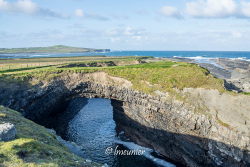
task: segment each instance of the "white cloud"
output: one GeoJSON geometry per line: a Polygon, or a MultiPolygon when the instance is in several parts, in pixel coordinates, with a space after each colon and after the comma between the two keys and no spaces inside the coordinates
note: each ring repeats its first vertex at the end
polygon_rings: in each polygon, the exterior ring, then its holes
{"type": "Polygon", "coordinates": [[[242,15],[246,17],[250,17],[250,2],[242,1],[241,4],[241,11],[242,15]]]}
{"type": "Polygon", "coordinates": [[[37,12],[38,8],[37,5],[30,0],[18,0],[17,2],[11,3],[8,2],[4,0],[0,0],[0,11],[15,12],[19,12],[28,14],[32,14],[36,12],[37,12]]]}
{"type": "Polygon", "coordinates": [[[0,0],[0,10],[8,10],[8,6],[9,6],[8,2],[7,2],[4,0],[0,0]]]}
{"type": "Polygon", "coordinates": [[[119,27],[107,30],[106,33],[108,36],[125,36],[132,35],[132,32],[130,32],[134,30],[129,26],[125,27],[119,27]]]}
{"type": "Polygon", "coordinates": [[[76,9],[75,11],[75,15],[78,17],[83,17],[84,15],[84,11],[81,9],[76,9]]]}
{"type": "Polygon", "coordinates": [[[187,14],[194,17],[201,17],[214,18],[218,18],[229,17],[235,15],[237,12],[237,5],[235,1],[233,0],[197,0],[199,1],[188,2],[186,5],[187,14]]]}
{"type": "Polygon", "coordinates": [[[181,18],[182,16],[180,12],[179,12],[177,8],[170,6],[165,6],[163,7],[162,7],[160,11],[162,15],[163,14],[165,16],[170,17],[181,18]]]}
{"type": "Polygon", "coordinates": [[[237,31],[232,31],[234,32],[231,32],[232,37],[237,38],[242,38],[243,36],[243,34],[242,33],[237,31]]]}
{"type": "Polygon", "coordinates": [[[0,0],[0,12],[15,13],[21,13],[31,15],[37,15],[53,17],[65,18],[66,17],[58,13],[46,8],[42,8],[40,7],[35,3],[31,0],[18,0],[14,2],[9,2],[5,0],[0,0]]]}
{"type": "Polygon", "coordinates": [[[14,8],[16,5],[16,9],[19,11],[30,14],[36,13],[39,9],[37,5],[33,2],[30,0],[18,0],[16,4],[14,4],[14,8]]]}
{"type": "Polygon", "coordinates": [[[74,11],[74,15],[78,17],[83,17],[89,19],[97,20],[101,21],[105,21],[109,20],[109,18],[103,15],[101,15],[93,13],[86,13],[82,10],[84,9],[77,9],[74,11]]]}
{"type": "Polygon", "coordinates": [[[197,0],[190,2],[186,3],[186,14],[189,16],[201,18],[225,18],[229,17],[242,18],[250,18],[250,3],[245,0],[238,1],[234,0],[197,0]]]}
{"type": "Polygon", "coordinates": [[[134,28],[130,26],[125,26],[127,27],[119,27],[107,30],[105,33],[111,40],[112,41],[118,41],[122,39],[125,40],[131,40],[131,39],[139,41],[140,40],[146,40],[147,38],[147,34],[145,29],[142,29],[134,28]]]}
{"type": "Polygon", "coordinates": [[[161,14],[168,17],[183,18],[190,16],[190,17],[199,18],[227,18],[231,17],[240,18],[250,18],[250,2],[245,0],[194,0],[190,2],[186,2],[186,6],[185,10],[181,11],[175,7],[171,6],[163,6],[160,10],[161,14]]]}
{"type": "Polygon", "coordinates": [[[128,36],[132,36],[137,34],[139,31],[136,30],[129,26],[127,27],[123,30],[123,34],[128,36]]]}
{"type": "Polygon", "coordinates": [[[97,20],[102,21],[106,21],[110,20],[110,18],[103,15],[101,15],[93,13],[86,13],[86,18],[97,20]]]}
{"type": "Polygon", "coordinates": [[[145,30],[143,29],[139,29],[133,28],[130,26],[128,26],[121,29],[116,30],[118,31],[118,34],[126,36],[140,36],[144,34],[145,32],[145,30]]]}
{"type": "Polygon", "coordinates": [[[119,41],[122,40],[118,37],[112,37],[111,36],[110,41],[114,43],[119,41]]]}

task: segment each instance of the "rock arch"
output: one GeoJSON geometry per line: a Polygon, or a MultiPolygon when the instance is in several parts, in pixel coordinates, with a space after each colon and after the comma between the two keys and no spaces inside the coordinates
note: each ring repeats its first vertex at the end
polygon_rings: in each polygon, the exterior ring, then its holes
{"type": "Polygon", "coordinates": [[[162,95],[152,96],[132,89],[132,84],[128,81],[123,79],[110,76],[103,72],[83,74],[79,72],[57,77],[49,81],[39,81],[35,80],[23,83],[12,83],[12,84],[1,82],[1,100],[1,104],[21,112],[26,117],[37,122],[43,117],[47,117],[54,112],[58,110],[69,99],[80,96],[89,98],[98,97],[111,99],[114,110],[114,115],[119,122],[119,128],[122,128],[133,139],[138,143],[152,148],[168,158],[188,166],[248,166],[250,163],[249,149],[243,149],[242,145],[249,147],[249,136],[240,134],[220,125],[212,119],[201,114],[195,113],[191,107],[177,100],[172,99],[162,95]],[[225,135],[222,139],[218,138],[221,134],[225,135]],[[29,84],[36,81],[36,84],[29,84]],[[235,138],[240,139],[235,142],[235,138]]]}

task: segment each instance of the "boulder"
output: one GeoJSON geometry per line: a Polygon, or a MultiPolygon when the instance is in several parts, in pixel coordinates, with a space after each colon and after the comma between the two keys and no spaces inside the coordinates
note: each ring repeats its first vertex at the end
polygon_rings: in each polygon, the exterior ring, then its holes
{"type": "Polygon", "coordinates": [[[14,125],[10,123],[2,123],[4,124],[0,124],[0,141],[9,141],[15,139],[16,135],[16,129],[14,125]]]}

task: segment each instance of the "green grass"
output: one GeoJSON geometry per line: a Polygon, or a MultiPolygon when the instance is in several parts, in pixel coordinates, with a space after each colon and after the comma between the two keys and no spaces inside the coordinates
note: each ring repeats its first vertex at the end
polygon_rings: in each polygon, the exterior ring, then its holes
{"type": "Polygon", "coordinates": [[[242,92],[242,94],[246,95],[250,95],[250,92],[242,92]]]}
{"type": "MultiPolygon", "coordinates": [[[[120,77],[128,80],[133,83],[133,88],[137,90],[142,91],[146,93],[152,93],[157,90],[173,93],[176,89],[181,90],[184,88],[197,88],[216,89],[220,91],[220,92],[224,92],[223,81],[214,77],[205,69],[198,66],[194,64],[166,61],[158,61],[160,62],[147,63],[132,65],[127,64],[122,66],[98,67],[71,67],[55,66],[38,69],[39,68],[26,72],[20,72],[21,70],[16,69],[17,73],[11,74],[6,73],[1,76],[7,78],[11,78],[17,79],[22,81],[34,77],[40,80],[50,80],[63,75],[71,73],[87,73],[101,71],[107,72],[110,75],[120,77]]],[[[136,59],[130,58],[126,59],[116,60],[117,62],[122,61],[131,61],[136,59]]],[[[70,63],[66,65],[73,65],[70,63]]],[[[102,61],[96,61],[99,62],[104,62],[102,61]]],[[[86,61],[83,63],[87,63],[86,61]]]]}
{"type": "Polygon", "coordinates": [[[29,70],[29,68],[35,69],[37,68],[41,68],[51,66],[57,66],[74,65],[76,66],[81,64],[94,63],[106,63],[111,62],[115,64],[116,65],[123,65],[134,64],[139,62],[143,59],[151,58],[149,57],[144,57],[140,56],[136,57],[113,57],[93,56],[82,56],[80,57],[76,57],[48,58],[38,58],[18,59],[0,59],[0,73],[5,73],[19,71],[29,70]]]}
{"type": "Polygon", "coordinates": [[[128,66],[116,68],[105,69],[109,74],[115,76],[124,78],[130,80],[133,84],[135,89],[140,90],[146,92],[150,91],[151,92],[156,90],[160,90],[168,92],[172,92],[175,88],[181,90],[184,88],[199,88],[216,89],[220,91],[224,91],[223,85],[223,81],[219,79],[215,78],[211,75],[210,75],[208,71],[193,64],[169,62],[165,61],[166,62],[160,62],[144,64],[128,66]],[[149,84],[154,86],[148,86],[149,84]]]}
{"type": "Polygon", "coordinates": [[[88,164],[81,158],[71,153],[63,146],[57,141],[55,136],[47,131],[48,130],[41,126],[34,123],[33,122],[22,117],[21,114],[15,111],[8,109],[4,107],[0,106],[0,123],[5,122],[9,122],[14,124],[16,128],[17,132],[16,139],[11,141],[5,142],[0,142],[0,166],[7,167],[73,167],[96,166],[100,166],[100,165],[93,163],[93,165],[88,164]]]}
{"type": "Polygon", "coordinates": [[[139,57],[107,57],[103,55],[97,55],[95,56],[86,56],[68,57],[58,57],[40,58],[24,58],[18,59],[20,58],[14,59],[0,59],[0,64],[10,64],[25,63],[23,64],[30,63],[35,63],[52,62],[68,62],[72,61],[73,62],[88,61],[103,60],[107,61],[108,60],[112,61],[115,60],[123,60],[147,58],[148,57],[137,56],[139,57]]]}
{"type": "Polygon", "coordinates": [[[218,118],[217,117],[217,122],[221,125],[228,128],[230,128],[232,127],[228,124],[224,122],[218,118]]]}
{"type": "Polygon", "coordinates": [[[31,70],[42,68],[50,67],[50,65],[46,66],[39,66],[31,67],[17,68],[2,70],[0,70],[0,74],[8,73],[13,72],[18,72],[22,71],[31,70]]]}

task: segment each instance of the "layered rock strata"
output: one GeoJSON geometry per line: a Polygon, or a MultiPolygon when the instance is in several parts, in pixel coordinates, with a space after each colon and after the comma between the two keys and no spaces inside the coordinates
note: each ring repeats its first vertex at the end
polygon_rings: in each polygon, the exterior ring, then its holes
{"type": "Polygon", "coordinates": [[[26,83],[0,83],[0,104],[11,108],[21,112],[26,117],[39,123],[40,120],[49,116],[60,109],[66,100],[78,97],[86,97],[91,98],[95,97],[112,99],[112,104],[114,108],[114,118],[118,124],[118,129],[122,130],[136,142],[154,149],[161,154],[174,161],[179,162],[185,165],[194,167],[215,166],[233,167],[239,166],[246,167],[250,165],[250,140],[249,119],[250,104],[245,102],[250,101],[250,96],[238,95],[222,94],[215,90],[197,89],[186,89],[178,93],[183,96],[183,100],[178,100],[167,93],[159,92],[155,92],[156,95],[150,95],[134,90],[131,82],[120,78],[110,76],[103,72],[97,72],[88,74],[74,73],[58,77],[49,82],[41,81],[33,85],[26,83]],[[230,108],[231,116],[223,118],[223,114],[228,114],[227,109],[230,108]],[[232,102],[234,97],[238,100],[236,109],[232,102]],[[239,115],[242,119],[233,119],[239,115]],[[217,103],[212,99],[216,99],[217,103]]]}

